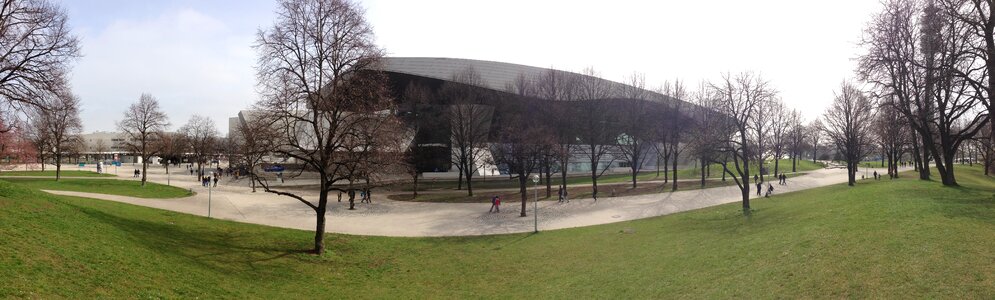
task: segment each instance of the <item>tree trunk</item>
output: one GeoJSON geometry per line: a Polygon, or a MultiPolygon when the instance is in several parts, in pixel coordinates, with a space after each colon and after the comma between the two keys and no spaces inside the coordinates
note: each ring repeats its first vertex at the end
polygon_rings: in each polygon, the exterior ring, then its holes
{"type": "Polygon", "coordinates": [[[591,165],[592,190],[593,193],[592,196],[596,202],[598,194],[598,191],[597,180],[598,176],[598,172],[597,161],[594,156],[593,153],[593,148],[592,146],[591,165]]]}
{"type": "Polygon", "coordinates": [[[465,175],[468,194],[468,197],[473,197],[472,178],[474,171],[471,165],[467,165],[465,175]]]}
{"type": "Polygon", "coordinates": [[[148,160],[143,157],[142,167],[142,171],[141,186],[144,187],[146,183],[147,177],[147,172],[148,160]]]}
{"type": "Polygon", "coordinates": [[[318,207],[316,210],[316,228],[314,240],[314,253],[317,255],[322,255],[325,249],[323,243],[325,232],[325,226],[328,191],[324,183],[323,182],[319,197],[318,207]]]}
{"type": "Polygon", "coordinates": [[[778,153],[774,159],[775,165],[775,167],[773,175],[775,175],[779,174],[779,161],[780,156],[778,153]]]}
{"type": "Polygon", "coordinates": [[[702,188],[704,188],[706,184],[706,176],[707,164],[705,159],[701,159],[700,161],[701,169],[700,184],[702,188]]]}
{"type": "MultiPolygon", "coordinates": [[[[668,168],[666,168],[670,161],[670,156],[671,155],[668,154],[664,155],[664,164],[665,168],[666,169],[668,168]]],[[[670,174],[665,170],[664,172],[664,182],[667,183],[669,182],[670,174]]]]}
{"type": "Polygon", "coordinates": [[[633,165],[630,167],[631,171],[631,179],[632,187],[634,190],[637,186],[637,177],[638,171],[635,166],[636,165],[633,165]]]}
{"type": "Polygon", "coordinates": [[[566,162],[562,162],[561,175],[561,185],[564,191],[566,190],[567,186],[567,164],[566,162]]]}
{"type": "Polygon", "coordinates": [[[858,163],[851,161],[853,160],[848,159],[847,162],[848,184],[850,186],[854,186],[855,184],[856,164],[858,163]]]}
{"type": "MultiPolygon", "coordinates": [[[[751,215],[750,201],[750,197],[751,185],[749,175],[749,166],[748,159],[744,159],[744,165],[743,169],[742,180],[743,186],[741,190],[742,198],[742,207],[744,215],[751,215]]],[[[722,172],[725,174],[725,171],[722,172]]]]}
{"type": "Polygon", "coordinates": [[[547,164],[547,166],[545,169],[545,173],[546,193],[546,198],[551,198],[551,191],[552,171],[551,164],[547,164]]]}
{"type": "Polygon", "coordinates": [[[676,191],[678,188],[678,172],[677,168],[678,164],[678,155],[675,154],[672,161],[672,191],[676,191]]]}
{"type": "Polygon", "coordinates": [[[521,210],[520,217],[524,217],[528,215],[526,214],[527,200],[527,178],[524,172],[519,172],[519,184],[521,200],[521,210]]]}
{"type": "Polygon", "coordinates": [[[55,162],[56,168],[56,181],[59,181],[60,177],[61,169],[61,156],[60,154],[56,154],[55,158],[56,158],[55,162]]]}
{"type": "Polygon", "coordinates": [[[458,185],[457,190],[462,190],[463,184],[463,178],[464,173],[463,168],[462,166],[457,169],[459,170],[458,185]]]}
{"type": "Polygon", "coordinates": [[[812,160],[813,164],[817,163],[817,145],[815,145],[813,146],[812,155],[812,160]]]}
{"type": "Polygon", "coordinates": [[[418,174],[416,171],[413,176],[413,195],[412,199],[413,199],[417,198],[418,194],[418,174]]]}

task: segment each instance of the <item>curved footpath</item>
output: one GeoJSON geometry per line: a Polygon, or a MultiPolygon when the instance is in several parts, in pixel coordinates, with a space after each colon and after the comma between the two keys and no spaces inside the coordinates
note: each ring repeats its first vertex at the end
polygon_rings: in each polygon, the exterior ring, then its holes
{"type": "MultiPolygon", "coordinates": [[[[519,217],[522,202],[509,199],[503,202],[501,213],[488,213],[490,203],[425,203],[388,200],[382,194],[374,194],[374,204],[356,204],[356,210],[349,211],[347,202],[336,202],[336,196],[332,194],[327,216],[326,231],[346,234],[413,237],[422,236],[451,236],[482,235],[529,232],[533,230],[533,204],[528,202],[528,217],[519,217]]],[[[171,179],[172,185],[191,189],[198,193],[191,197],[167,199],[149,199],[102,194],[62,191],[45,191],[54,194],[75,196],[107,200],[204,216],[208,216],[208,196],[211,201],[211,217],[235,221],[314,231],[315,214],[312,209],[293,199],[259,191],[255,193],[245,186],[221,186],[210,191],[200,185],[194,177],[174,174],[171,179]]],[[[568,204],[542,200],[539,204],[539,230],[547,230],[603,224],[658,216],[740,201],[740,191],[736,186],[600,199],[573,199],[568,204]]],[[[845,169],[822,169],[789,179],[787,186],[775,185],[776,194],[807,189],[846,182],[845,169]]],[[[150,172],[150,181],[165,184],[165,174],[150,172]]],[[[316,192],[308,198],[318,198],[316,192]]],[[[868,169],[880,172],[885,169],[868,169]]]]}

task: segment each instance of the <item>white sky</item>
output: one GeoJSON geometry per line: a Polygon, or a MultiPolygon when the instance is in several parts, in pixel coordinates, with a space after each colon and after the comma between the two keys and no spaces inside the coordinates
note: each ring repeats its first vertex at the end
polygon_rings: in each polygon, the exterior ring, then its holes
{"type": "MultiPolygon", "coordinates": [[[[681,79],[693,87],[701,80],[717,79],[723,72],[757,71],[773,83],[788,106],[801,110],[809,121],[821,114],[841,81],[852,77],[862,29],[880,5],[874,0],[806,1],[668,1],[533,1],[362,0],[380,43],[393,56],[455,57],[498,61],[575,71],[592,65],[607,79],[619,81],[633,72],[645,73],[648,86],[657,86],[665,80],[681,79]]],[[[81,36],[84,56],[74,68],[73,87],[83,100],[85,131],[114,130],[126,107],[146,91],[159,98],[175,129],[182,125],[195,113],[212,117],[223,134],[227,132],[227,119],[256,101],[254,66],[256,57],[252,45],[256,29],[271,26],[275,2],[260,0],[202,1],[60,0],[68,12],[75,31],[81,36]]]]}

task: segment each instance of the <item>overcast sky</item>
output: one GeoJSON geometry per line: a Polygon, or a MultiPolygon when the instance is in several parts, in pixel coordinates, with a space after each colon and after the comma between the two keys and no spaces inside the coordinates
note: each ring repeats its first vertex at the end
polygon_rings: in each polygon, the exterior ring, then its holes
{"type": "MultiPolygon", "coordinates": [[[[820,115],[841,81],[852,77],[862,29],[880,5],[874,0],[805,1],[790,0],[752,1],[740,0],[718,1],[538,1],[374,0],[361,2],[381,44],[391,56],[451,57],[489,60],[577,71],[589,66],[599,70],[606,79],[620,81],[634,72],[645,73],[650,88],[666,80],[681,79],[692,87],[702,80],[715,80],[724,72],[756,71],[772,82],[788,106],[801,110],[808,121],[820,115]]],[[[275,1],[261,0],[203,1],[63,0],[73,26],[82,41],[83,55],[73,70],[73,88],[82,98],[85,131],[114,130],[126,107],[145,92],[157,97],[170,118],[173,130],[184,124],[193,113],[213,118],[222,134],[227,133],[227,119],[256,101],[253,40],[257,30],[272,24],[275,1]]]]}

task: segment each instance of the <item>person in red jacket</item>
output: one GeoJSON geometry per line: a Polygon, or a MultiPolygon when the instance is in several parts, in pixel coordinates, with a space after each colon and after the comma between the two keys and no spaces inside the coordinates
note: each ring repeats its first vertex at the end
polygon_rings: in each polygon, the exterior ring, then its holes
{"type": "Polygon", "coordinates": [[[499,196],[495,196],[493,197],[492,198],[492,205],[489,211],[490,212],[498,212],[499,214],[500,198],[499,196]]]}

